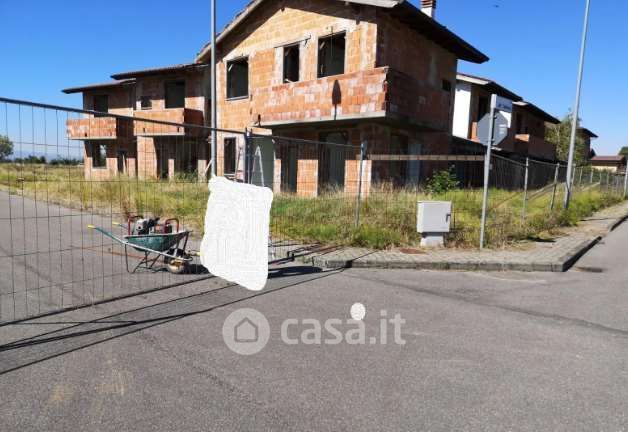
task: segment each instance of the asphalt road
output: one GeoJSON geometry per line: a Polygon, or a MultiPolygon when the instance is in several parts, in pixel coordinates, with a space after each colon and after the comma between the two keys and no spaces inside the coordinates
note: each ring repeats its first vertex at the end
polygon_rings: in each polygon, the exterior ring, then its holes
{"type": "MultiPolygon", "coordinates": [[[[44,189],[34,198],[25,198],[0,191],[0,276],[0,323],[32,317],[66,308],[74,307],[128,295],[154,288],[175,285],[182,282],[207,278],[207,273],[197,265],[189,275],[174,276],[165,271],[155,272],[144,271],[137,274],[129,274],[126,269],[126,256],[124,248],[96,231],[89,229],[89,224],[100,227],[121,236],[125,231],[113,226],[113,222],[123,222],[124,218],[113,207],[96,212],[91,210],[80,211],[50,204],[44,189]]],[[[128,254],[131,269],[138,263],[142,254],[131,249],[128,254]]],[[[191,240],[190,247],[198,246],[191,240]]]]}
{"type": "Polygon", "coordinates": [[[21,324],[0,327],[0,427],[1,431],[273,431],[546,431],[623,431],[628,429],[628,262],[625,245],[628,241],[628,225],[621,226],[566,274],[480,273],[360,270],[333,271],[289,266],[273,269],[267,290],[258,295],[215,278],[21,324]],[[286,318],[349,319],[349,309],[357,301],[366,305],[366,340],[380,337],[380,310],[386,310],[388,318],[398,314],[406,321],[400,330],[406,345],[395,345],[391,332],[387,344],[290,345],[282,341],[281,327],[286,318]],[[224,344],[222,328],[227,315],[240,308],[253,308],[267,316],[271,331],[269,342],[261,352],[250,357],[236,354],[224,344]]]}

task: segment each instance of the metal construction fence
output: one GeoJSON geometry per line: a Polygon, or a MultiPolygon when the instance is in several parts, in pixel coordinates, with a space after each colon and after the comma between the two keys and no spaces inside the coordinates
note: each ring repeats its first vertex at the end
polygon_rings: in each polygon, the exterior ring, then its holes
{"type": "MultiPolygon", "coordinates": [[[[10,142],[13,152],[0,163],[0,218],[4,227],[0,234],[0,323],[12,322],[211,278],[205,269],[191,261],[200,245],[208,195],[207,180],[210,169],[210,131],[201,115],[188,110],[97,112],[0,98],[0,150],[10,142]],[[160,243],[131,244],[144,228],[159,235],[160,243]]],[[[284,250],[317,245],[325,247],[360,246],[369,248],[416,247],[421,239],[416,229],[418,200],[445,200],[453,202],[451,245],[478,247],[481,215],[484,155],[427,155],[397,137],[383,142],[362,143],[350,134],[336,129],[305,138],[301,136],[273,136],[244,131],[217,130],[217,172],[227,178],[274,189],[269,260],[282,258],[284,250]]],[[[498,245],[526,235],[561,213],[566,168],[562,165],[530,160],[521,162],[496,155],[492,157],[487,227],[489,244],[498,245]]],[[[574,171],[575,199],[590,192],[616,197],[625,196],[625,176],[581,166],[574,171]]]]}

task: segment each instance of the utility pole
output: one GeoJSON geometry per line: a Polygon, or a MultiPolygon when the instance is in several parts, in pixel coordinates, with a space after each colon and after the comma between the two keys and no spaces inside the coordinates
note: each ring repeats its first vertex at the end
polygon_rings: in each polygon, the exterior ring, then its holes
{"type": "Polygon", "coordinates": [[[211,0],[211,73],[211,145],[212,177],[217,176],[217,93],[217,79],[216,72],[217,72],[216,61],[216,0],[211,0]]]}
{"type": "Polygon", "coordinates": [[[628,192],[628,164],[624,169],[624,181],[623,198],[626,199],[628,192]]]}
{"type": "Polygon", "coordinates": [[[572,114],[572,126],[566,180],[566,189],[564,206],[567,210],[569,206],[572,193],[572,174],[574,161],[576,138],[579,115],[582,84],[586,51],[586,46],[588,31],[590,4],[590,0],[586,0],[585,14],[580,53],[579,69],[578,74],[576,96],[574,107],[572,114]]]}

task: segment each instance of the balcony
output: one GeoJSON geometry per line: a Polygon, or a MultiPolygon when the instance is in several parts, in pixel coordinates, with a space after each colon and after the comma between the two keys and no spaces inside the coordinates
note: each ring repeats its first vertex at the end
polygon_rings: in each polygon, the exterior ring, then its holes
{"type": "Polygon", "coordinates": [[[202,134],[202,129],[198,128],[185,128],[180,126],[160,124],[154,122],[165,122],[181,124],[200,125],[204,125],[204,115],[202,111],[184,108],[175,108],[171,109],[136,111],[133,116],[137,119],[134,123],[134,135],[139,136],[198,136],[202,134]],[[141,119],[152,120],[150,121],[141,121],[141,119]]]}
{"type": "Polygon", "coordinates": [[[387,118],[406,121],[430,129],[441,131],[448,131],[451,94],[418,81],[412,77],[386,67],[312,80],[254,89],[251,95],[252,119],[255,123],[261,118],[262,126],[286,125],[290,124],[368,118],[387,118]]]}
{"type": "Polygon", "coordinates": [[[72,140],[114,140],[120,137],[127,136],[130,131],[130,124],[127,120],[110,117],[89,117],[87,118],[73,119],[67,120],[66,125],[68,138],[72,140]]]}

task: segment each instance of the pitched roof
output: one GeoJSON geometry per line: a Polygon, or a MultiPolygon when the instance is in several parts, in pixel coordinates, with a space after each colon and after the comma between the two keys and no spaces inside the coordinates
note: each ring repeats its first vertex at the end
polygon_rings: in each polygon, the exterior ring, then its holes
{"type": "Polygon", "coordinates": [[[579,131],[592,138],[599,138],[597,135],[590,130],[586,128],[580,128],[579,131]]]}
{"type": "Polygon", "coordinates": [[[86,85],[84,86],[68,88],[62,90],[63,93],[68,94],[78,93],[91,90],[103,90],[132,84],[136,81],[132,79],[126,79],[124,80],[119,80],[102,83],[86,85]]]}
{"type": "Polygon", "coordinates": [[[112,75],[111,77],[118,80],[123,79],[134,78],[171,73],[175,73],[189,71],[200,69],[207,67],[207,64],[199,63],[189,63],[187,64],[181,64],[169,66],[164,67],[152,68],[141,70],[119,73],[112,75]]]}
{"type": "Polygon", "coordinates": [[[538,117],[542,118],[545,122],[555,124],[559,124],[560,120],[549,114],[537,106],[529,102],[525,101],[518,101],[513,104],[526,109],[531,112],[538,117]]]}
{"type": "MultiPolygon", "coordinates": [[[[407,0],[338,0],[344,3],[351,3],[379,7],[389,10],[392,16],[420,33],[449,51],[457,55],[460,59],[476,63],[483,63],[489,60],[487,56],[432,18],[428,16],[407,0]]],[[[228,35],[243,21],[265,1],[263,0],[252,0],[243,10],[236,15],[232,21],[228,23],[215,40],[218,45],[228,35]]],[[[197,61],[206,61],[211,50],[211,46],[208,42],[197,56],[197,61]]]]}
{"type": "Polygon", "coordinates": [[[457,73],[457,80],[479,85],[485,87],[487,91],[497,94],[500,96],[505,97],[516,102],[517,101],[522,101],[523,98],[506,88],[494,81],[490,79],[472,75],[463,73],[457,73]]]}
{"type": "Polygon", "coordinates": [[[618,155],[620,156],[596,156],[591,159],[591,162],[607,162],[620,163],[624,163],[626,160],[625,156],[624,156],[618,155]]]}

